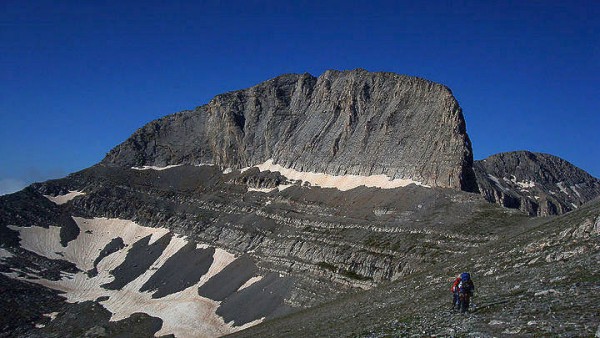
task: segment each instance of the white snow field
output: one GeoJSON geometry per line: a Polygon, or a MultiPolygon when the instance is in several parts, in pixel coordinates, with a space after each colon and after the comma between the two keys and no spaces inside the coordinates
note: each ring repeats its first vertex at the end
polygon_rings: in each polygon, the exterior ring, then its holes
{"type": "Polygon", "coordinates": [[[302,183],[307,182],[314,186],[326,188],[334,188],[343,191],[350,190],[362,186],[386,189],[392,189],[409,185],[414,184],[425,187],[430,187],[419,182],[408,179],[392,179],[384,174],[367,176],[355,175],[332,175],[323,173],[309,172],[303,172],[292,169],[273,163],[273,159],[270,159],[261,164],[241,169],[242,172],[254,167],[258,168],[261,172],[263,171],[280,172],[282,175],[291,180],[300,180],[302,183]]]}
{"type": "MultiPolygon", "coordinates": [[[[241,173],[255,167],[262,171],[280,172],[284,176],[289,179],[295,181],[307,182],[311,185],[326,188],[334,188],[344,192],[361,186],[381,188],[382,189],[392,189],[406,186],[413,184],[429,188],[431,186],[409,179],[393,179],[388,176],[383,174],[366,176],[356,175],[332,175],[324,173],[298,171],[294,169],[284,167],[278,164],[275,164],[273,159],[269,159],[263,163],[256,165],[240,169],[241,173]]],[[[183,165],[181,164],[161,166],[153,166],[133,167],[130,169],[139,170],[166,170],[183,165]]],[[[281,191],[293,185],[281,185],[277,188],[248,188],[248,192],[259,192],[268,193],[276,190],[281,191]]],[[[229,174],[235,170],[231,168],[224,168],[222,174],[229,174]]],[[[195,166],[212,166],[215,164],[199,164],[195,166]]]]}
{"type": "Polygon", "coordinates": [[[501,189],[501,190],[505,192],[509,190],[501,184],[499,179],[496,177],[490,174],[487,174],[488,177],[494,182],[495,182],[496,186],[501,189]]]}
{"type": "MultiPolygon", "coordinates": [[[[15,271],[4,274],[12,278],[25,280],[64,292],[64,296],[71,303],[96,300],[100,297],[109,297],[100,303],[112,313],[111,322],[127,318],[137,311],[163,319],[163,324],[156,336],[172,334],[178,337],[216,337],[228,334],[260,323],[264,318],[239,326],[233,326],[233,322],[227,323],[215,312],[221,303],[198,295],[198,288],[236,259],[235,256],[223,250],[216,248],[213,257],[213,261],[207,273],[196,283],[181,291],[172,293],[160,298],[151,298],[154,290],[147,292],[139,292],[142,287],[163,264],[189,242],[185,237],[174,235],[162,253],[146,271],[119,290],[108,290],[101,286],[116,279],[109,272],[124,262],[129,251],[135,242],[150,235],[150,245],[169,233],[167,229],[144,227],[130,221],[118,219],[99,218],[89,219],[73,217],[81,231],[78,237],[68,243],[67,247],[63,247],[60,242],[60,227],[24,227],[8,226],[19,233],[22,248],[52,259],[65,259],[75,264],[82,271],[74,274],[64,273],[61,279],[57,281],[48,280],[27,271],[15,271]],[[108,243],[120,236],[125,247],[101,259],[97,265],[98,274],[91,277],[85,272],[94,268],[94,262],[108,243]]],[[[0,248],[0,258],[12,257],[10,252],[0,248]]],[[[245,288],[263,277],[254,277],[246,283],[245,288]]],[[[207,249],[209,245],[196,245],[197,248],[207,249]]]]}
{"type": "Polygon", "coordinates": [[[181,166],[181,164],[175,164],[177,165],[158,166],[147,166],[137,167],[133,167],[130,169],[139,170],[153,170],[160,171],[169,169],[181,166]]]}
{"type": "Polygon", "coordinates": [[[256,192],[269,193],[273,191],[278,190],[277,188],[253,188],[249,187],[248,190],[248,192],[256,192]]]}
{"type": "Polygon", "coordinates": [[[246,283],[239,287],[238,291],[239,291],[246,288],[259,281],[264,277],[262,276],[255,276],[246,281],[246,283]]]}
{"type": "Polygon", "coordinates": [[[53,196],[49,195],[43,195],[51,201],[58,205],[61,205],[66,203],[78,196],[84,195],[86,194],[80,191],[69,191],[69,193],[62,195],[53,196]]]}
{"type": "Polygon", "coordinates": [[[532,188],[536,186],[535,182],[531,180],[525,181],[518,181],[516,177],[514,175],[509,178],[505,177],[503,179],[507,182],[511,182],[516,185],[522,190],[526,190],[530,188],[532,188]]]}

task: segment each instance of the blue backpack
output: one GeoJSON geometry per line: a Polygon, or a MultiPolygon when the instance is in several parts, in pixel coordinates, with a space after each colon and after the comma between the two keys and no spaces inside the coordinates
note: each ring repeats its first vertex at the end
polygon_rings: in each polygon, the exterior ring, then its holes
{"type": "Polygon", "coordinates": [[[473,285],[471,281],[470,280],[470,274],[467,272],[465,272],[460,275],[461,281],[460,285],[459,283],[459,289],[462,291],[468,291],[468,292],[472,291],[473,287],[473,285]]]}

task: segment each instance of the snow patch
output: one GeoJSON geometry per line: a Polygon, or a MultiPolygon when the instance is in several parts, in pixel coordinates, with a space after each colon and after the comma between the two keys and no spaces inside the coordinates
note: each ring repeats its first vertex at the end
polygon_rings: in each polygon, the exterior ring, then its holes
{"type": "MultiPolygon", "coordinates": [[[[110,271],[123,263],[133,243],[151,234],[150,243],[154,242],[170,231],[166,229],[144,227],[128,220],[100,218],[88,219],[73,217],[81,231],[79,236],[65,247],[60,245],[60,227],[24,227],[8,226],[12,229],[18,231],[23,248],[52,259],[65,259],[74,263],[82,271],[75,273],[62,273],[62,278],[56,281],[46,280],[32,273],[3,272],[9,277],[39,284],[63,292],[68,302],[73,303],[98,299],[100,297],[109,297],[100,303],[112,314],[110,321],[118,321],[129,317],[136,312],[142,312],[163,319],[163,324],[157,336],[173,334],[179,337],[213,337],[226,335],[261,322],[264,318],[239,326],[224,322],[223,318],[215,313],[221,303],[198,295],[199,287],[235,260],[235,256],[217,247],[213,256],[213,262],[208,271],[197,283],[184,290],[156,299],[151,298],[153,292],[140,292],[139,290],[166,261],[189,242],[182,236],[173,236],[159,258],[142,274],[119,290],[106,290],[101,285],[114,281],[110,271]],[[126,247],[103,258],[97,265],[98,274],[91,278],[85,271],[92,269],[95,260],[106,245],[116,237],[121,237],[126,247]]],[[[0,255],[7,256],[11,253],[1,248],[0,255]]],[[[58,313],[49,313],[50,318],[54,319],[58,313]]],[[[197,247],[209,247],[204,244],[197,247]]]]}
{"type": "Polygon", "coordinates": [[[570,186],[570,189],[580,198],[582,198],[582,196],[578,190],[576,189],[578,188],[577,185],[574,185],[570,186]]]}
{"type": "Polygon", "coordinates": [[[178,164],[174,165],[169,165],[161,167],[159,166],[149,166],[135,167],[131,167],[131,169],[138,170],[155,170],[160,171],[169,169],[181,166],[183,164],[178,164]]]}
{"type": "MultiPolygon", "coordinates": [[[[257,325],[261,323],[265,320],[266,317],[262,317],[262,318],[256,320],[245,324],[235,328],[237,328],[237,330],[243,330],[250,327],[257,325]]],[[[227,325],[232,326],[234,325],[234,321],[230,321],[232,322],[227,323],[227,325]]]]}
{"type": "Polygon", "coordinates": [[[43,314],[43,316],[47,317],[52,321],[58,317],[56,316],[60,313],[58,312],[50,312],[52,313],[43,314]]]}
{"type": "MultiPolygon", "coordinates": [[[[428,187],[430,187],[419,182],[408,179],[392,179],[385,174],[367,176],[355,175],[332,175],[323,173],[309,172],[302,172],[273,163],[273,159],[270,159],[265,162],[255,166],[261,171],[279,172],[288,179],[297,181],[307,182],[312,185],[327,188],[335,188],[342,191],[350,190],[361,186],[382,188],[383,189],[391,189],[406,186],[412,184],[428,187]]],[[[279,191],[284,190],[288,186],[280,186],[279,191]]],[[[242,172],[251,168],[251,167],[241,169],[242,172]]]]}
{"type": "Polygon", "coordinates": [[[213,257],[213,262],[208,271],[200,280],[197,285],[198,287],[202,285],[211,278],[220,272],[228,265],[235,260],[235,255],[231,254],[226,251],[216,247],[213,257]]]}
{"type": "Polygon", "coordinates": [[[233,170],[232,168],[226,168],[223,170],[223,174],[228,174],[234,171],[233,170]]]}
{"type": "Polygon", "coordinates": [[[61,205],[66,203],[78,196],[84,195],[86,194],[80,191],[69,191],[67,194],[55,196],[48,195],[44,195],[46,198],[58,205],[61,205]]]}
{"type": "Polygon", "coordinates": [[[239,287],[237,291],[239,291],[250,286],[255,283],[259,281],[264,277],[262,276],[255,276],[246,281],[243,285],[239,287]]]}
{"type": "Polygon", "coordinates": [[[559,182],[556,184],[558,188],[559,188],[561,192],[565,194],[570,196],[570,195],[565,186],[564,187],[564,182],[559,182]]]}
{"type": "Polygon", "coordinates": [[[528,181],[518,181],[516,177],[517,176],[511,175],[511,177],[509,178],[504,177],[503,179],[507,182],[512,183],[516,185],[523,190],[524,190],[535,187],[535,182],[530,180],[528,181]]]}
{"type": "Polygon", "coordinates": [[[508,191],[508,189],[503,186],[500,182],[498,178],[490,174],[488,174],[488,176],[494,183],[495,181],[496,186],[502,190],[504,192],[508,191]]]}
{"type": "Polygon", "coordinates": [[[249,192],[256,192],[269,193],[273,191],[278,190],[277,188],[250,188],[249,186],[248,191],[249,192]]]}
{"type": "MultiPolygon", "coordinates": [[[[80,235],[74,240],[69,242],[66,248],[60,244],[60,227],[52,226],[46,228],[34,226],[28,227],[7,226],[11,229],[20,232],[20,243],[22,248],[51,259],[65,259],[73,263],[82,271],[93,269],[94,261],[105,246],[112,240],[118,237],[122,238],[124,244],[128,246],[151,234],[150,244],[154,242],[170,231],[166,229],[144,227],[128,220],[100,218],[88,219],[77,217],[72,217],[80,229],[80,235]]],[[[128,249],[110,255],[111,267],[116,267],[124,261],[128,249]]]]}
{"type": "Polygon", "coordinates": [[[514,183],[517,184],[520,188],[525,189],[531,188],[535,187],[535,182],[533,181],[518,181],[514,183]]]}

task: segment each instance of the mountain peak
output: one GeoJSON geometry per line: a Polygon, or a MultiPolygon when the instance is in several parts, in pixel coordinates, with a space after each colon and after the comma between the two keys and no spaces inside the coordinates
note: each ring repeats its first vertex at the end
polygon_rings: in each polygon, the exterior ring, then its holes
{"type": "Polygon", "coordinates": [[[238,169],[258,165],[272,159],[275,164],[301,172],[311,172],[331,175],[386,176],[391,180],[396,179],[411,180],[427,186],[452,188],[472,191],[476,189],[472,165],[472,152],[461,108],[447,87],[419,78],[391,73],[369,72],[363,69],[345,71],[328,70],[317,78],[309,74],[285,74],[261,83],[250,88],[218,95],[206,105],[199,107],[190,114],[171,115],[149,123],[108,154],[102,164],[132,167],[211,163],[221,167],[238,169]]]}

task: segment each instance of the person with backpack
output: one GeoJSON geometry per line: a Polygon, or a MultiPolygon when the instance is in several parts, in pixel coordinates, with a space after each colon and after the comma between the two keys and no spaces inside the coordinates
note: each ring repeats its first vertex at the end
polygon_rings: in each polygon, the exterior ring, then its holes
{"type": "Polygon", "coordinates": [[[451,291],[453,295],[452,304],[452,310],[453,310],[457,307],[459,298],[458,293],[458,286],[461,281],[461,278],[459,274],[454,281],[451,287],[450,291],[451,291]]]}
{"type": "Polygon", "coordinates": [[[453,310],[457,308],[462,312],[466,312],[469,306],[470,299],[473,295],[475,287],[468,272],[464,272],[458,276],[453,283],[451,290],[453,294],[452,308],[453,310]]]}

